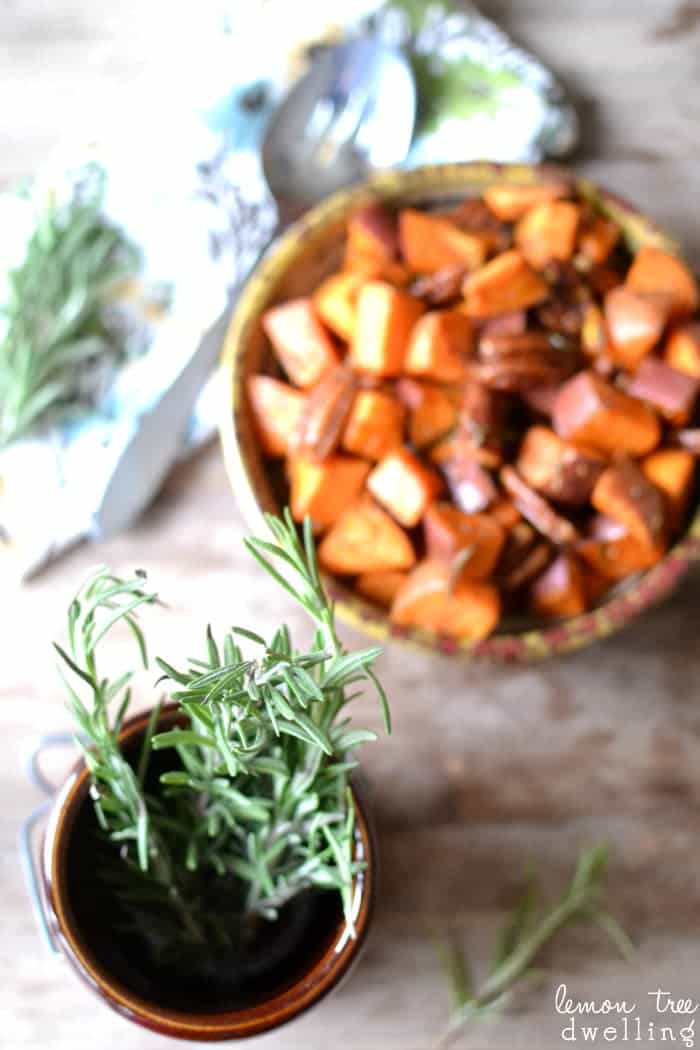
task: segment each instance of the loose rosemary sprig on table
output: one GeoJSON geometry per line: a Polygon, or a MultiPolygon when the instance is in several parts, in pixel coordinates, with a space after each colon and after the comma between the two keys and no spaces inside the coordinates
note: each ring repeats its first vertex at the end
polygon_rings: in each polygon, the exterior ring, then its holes
{"type": "Polygon", "coordinates": [[[381,649],[375,647],[352,653],[344,652],[335,630],[333,612],[320,583],[310,523],[305,523],[301,541],[288,511],[283,519],[267,518],[274,540],[247,540],[247,547],[272,577],[305,608],[316,628],[310,648],[297,651],[285,624],[279,627],[269,642],[247,627],[233,627],[218,645],[208,627],[205,659],[191,659],[183,669],[157,657],[165,678],[176,684],[171,696],[185,723],[157,733],[159,707],[154,708],[136,769],[121,752],[118,736],[130,699],[130,671],[113,681],[98,674],[95,649],[115,624],[123,620],[135,635],[144,665],[147,661],[145,640],[135,616],[138,607],[157,601],[140,574],[125,581],[102,569],[86,583],[70,606],[68,621],[69,648],[57,650],[77,681],[89,690],[86,700],[69,684],[72,709],[83,738],[81,744],[92,777],[95,808],[102,831],[120,846],[122,858],[133,871],[130,897],[154,900],[171,911],[175,923],[170,939],[205,940],[211,920],[202,904],[201,875],[237,880],[244,889],[243,913],[274,919],[286,903],[308,888],[338,890],[347,922],[352,931],[354,879],[364,865],[356,856],[356,827],[349,778],[357,763],[352,754],[360,744],[375,739],[374,732],[352,726],[344,711],[353,698],[350,688],[368,681],[378,690],[389,731],[388,701],[371,668],[381,649]],[[152,754],[171,748],[175,761],[155,782],[150,774],[152,754]],[[242,641],[253,647],[250,656],[242,653],[242,641]],[[113,719],[108,708],[118,701],[113,719]]]}
{"type": "Polygon", "coordinates": [[[104,172],[93,164],[64,205],[49,199],[39,217],[22,263],[9,274],[8,300],[0,305],[0,449],[44,421],[92,404],[102,369],[123,359],[125,348],[111,333],[104,320],[104,308],[117,285],[137,272],[141,260],[137,249],[122,232],[103,215],[104,172]]]}
{"type": "Polygon", "coordinates": [[[604,844],[581,851],[572,880],[560,900],[544,911],[540,911],[536,881],[531,880],[522,898],[506,921],[499,934],[493,958],[485,980],[476,988],[463,948],[452,940],[440,942],[438,946],[449,981],[450,999],[450,1014],[447,1030],[437,1046],[446,1046],[456,1034],[471,1022],[496,1017],[511,1001],[515,986],[525,979],[537,976],[538,972],[533,966],[542,951],[562,929],[584,920],[599,925],[626,959],[634,953],[634,946],[618,922],[605,908],[603,903],[604,881],[608,860],[608,849],[604,844]]]}

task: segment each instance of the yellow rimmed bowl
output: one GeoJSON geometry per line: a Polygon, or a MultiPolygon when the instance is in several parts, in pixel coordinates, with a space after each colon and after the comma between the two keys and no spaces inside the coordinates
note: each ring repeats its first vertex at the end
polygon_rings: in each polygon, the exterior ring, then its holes
{"type": "MultiPolygon", "coordinates": [[[[595,199],[599,207],[620,225],[631,250],[650,243],[675,252],[678,246],[644,214],[617,196],[566,170],[542,166],[465,163],[431,166],[379,175],[367,182],[335,194],[313,209],[284,234],[251,276],[237,304],[226,337],[222,358],[225,394],[220,429],[225,461],[235,496],[250,529],[261,529],[263,512],[278,513],[286,500],[282,472],[263,458],[245,394],[246,379],[257,371],[274,373],[272,355],[261,325],[261,316],[270,306],[291,298],[310,294],[323,278],[341,265],[347,216],[356,208],[376,200],[399,206],[439,206],[457,202],[465,196],[476,195],[495,182],[535,184],[555,175],[571,178],[583,196],[595,199]]],[[[477,643],[461,643],[427,632],[393,627],[385,611],[360,596],[334,578],[325,578],[341,619],[379,640],[395,638],[422,648],[468,658],[486,657],[505,662],[529,662],[576,649],[615,633],[670,593],[694,561],[700,560],[700,512],[696,509],[685,533],[660,562],[647,572],[628,579],[607,593],[596,608],[580,616],[546,625],[529,617],[503,621],[494,635],[477,643]]]]}

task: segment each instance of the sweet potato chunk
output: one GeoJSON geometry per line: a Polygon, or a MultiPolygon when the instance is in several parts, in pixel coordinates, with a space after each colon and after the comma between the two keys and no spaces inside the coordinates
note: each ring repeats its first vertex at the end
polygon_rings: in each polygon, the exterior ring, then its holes
{"type": "Polygon", "coordinates": [[[297,451],[302,457],[324,459],[337,448],[346,420],[351,408],[355,394],[355,381],[351,372],[342,365],[327,372],[307,395],[305,404],[298,421],[294,444],[297,451]]]}
{"type": "Polygon", "coordinates": [[[536,425],[528,430],[522,443],[516,463],[516,468],[527,483],[550,499],[575,506],[583,506],[588,502],[595,483],[606,466],[605,458],[595,450],[576,447],[568,444],[547,427],[536,425]]]}
{"type": "Polygon", "coordinates": [[[389,453],[372,471],[366,485],[377,501],[391,513],[395,519],[408,528],[417,525],[429,505],[439,493],[442,487],[441,480],[435,472],[423,466],[419,460],[405,447],[389,453]]]}
{"type": "Polygon", "coordinates": [[[377,572],[365,573],[359,576],[355,583],[356,590],[369,600],[386,608],[390,608],[399,590],[405,582],[407,573],[395,570],[377,572]]]}
{"type": "Polygon", "coordinates": [[[302,521],[308,514],[315,529],[321,530],[333,524],[343,511],[359,496],[370,468],[369,464],[353,457],[334,455],[323,461],[319,462],[296,456],[289,463],[290,489],[290,508],[295,520],[302,521]]]}
{"type": "Polygon", "coordinates": [[[583,224],[580,230],[578,240],[578,251],[587,261],[592,266],[604,264],[620,238],[621,231],[619,226],[614,222],[601,216],[595,216],[589,221],[583,224]]]}
{"type": "Polygon", "coordinates": [[[391,376],[401,374],[406,352],[414,325],[425,310],[424,304],[384,282],[373,282],[365,283],[358,296],[355,332],[350,354],[351,365],[359,372],[381,376],[391,376]]]}
{"type": "Polygon", "coordinates": [[[418,320],[413,330],[406,355],[404,369],[409,375],[420,376],[447,383],[461,382],[465,376],[464,358],[471,352],[473,342],[471,321],[464,314],[456,311],[432,311],[418,320]]]}
{"type": "Polygon", "coordinates": [[[372,460],[379,460],[392,450],[402,445],[405,408],[394,396],[379,390],[362,390],[356,394],[347,420],[342,438],[342,446],[345,451],[372,460]]]}
{"type": "Polygon", "coordinates": [[[554,510],[547,501],[532,488],[524,482],[516,470],[509,466],[504,466],[500,472],[501,481],[517,510],[543,535],[559,546],[569,546],[578,539],[578,533],[572,522],[554,510]]]}
{"type": "Polygon", "coordinates": [[[263,326],[279,361],[290,380],[297,386],[306,387],[314,385],[326,371],[339,363],[339,355],[331,337],[326,331],[317,315],[310,299],[297,299],[269,309],[263,317],[263,326]]]}
{"type": "Polygon", "coordinates": [[[483,198],[490,209],[499,219],[505,222],[517,221],[531,209],[539,204],[568,196],[571,188],[565,181],[525,186],[519,186],[506,183],[493,185],[483,192],[483,198]]]}
{"type": "Polygon", "coordinates": [[[266,375],[252,375],[247,382],[247,393],[253,416],[256,430],[263,452],[267,455],[274,457],[287,455],[291,451],[299,419],[304,409],[305,395],[287,384],[266,375]]]}
{"type": "Polygon", "coordinates": [[[344,509],[324,537],[319,547],[319,562],[326,571],[339,575],[353,575],[359,573],[374,573],[410,569],[415,563],[416,559],[412,544],[408,536],[392,518],[368,499],[360,499],[344,509]]]}
{"type": "Polygon", "coordinates": [[[519,250],[512,250],[503,253],[466,278],[463,287],[465,302],[464,309],[468,316],[477,318],[488,317],[527,308],[547,298],[549,291],[548,285],[528,264],[519,250]]]}
{"type": "Polygon", "coordinates": [[[351,274],[362,278],[364,282],[373,281],[382,281],[402,290],[408,285],[412,277],[411,271],[401,262],[393,260],[384,260],[357,251],[348,246],[344,254],[342,272],[346,274],[351,274]]]}
{"type": "Polygon", "coordinates": [[[577,555],[598,574],[611,581],[621,580],[633,574],[650,568],[662,558],[666,550],[663,544],[652,547],[626,532],[622,536],[608,540],[586,539],[577,546],[577,555]]]}
{"type": "Polygon", "coordinates": [[[363,274],[352,272],[341,272],[328,277],[318,288],[313,296],[313,304],[319,316],[335,335],[348,342],[352,340],[354,333],[358,294],[365,281],[363,274]]]}
{"type": "Polygon", "coordinates": [[[610,343],[609,351],[613,359],[629,370],[634,370],[645,356],[653,349],[660,339],[669,316],[671,301],[667,296],[656,294],[643,294],[632,291],[622,284],[607,294],[605,301],[605,316],[610,343]]]}
{"type": "Polygon", "coordinates": [[[537,205],[528,211],[520,220],[515,229],[515,241],[527,261],[537,269],[545,267],[551,260],[566,261],[570,260],[574,253],[581,210],[579,206],[569,201],[548,201],[537,205]]]}
{"type": "Polygon", "coordinates": [[[444,564],[427,559],[412,571],[395,597],[390,614],[391,621],[397,626],[423,629],[459,640],[477,641],[488,636],[497,625],[500,614],[500,602],[498,590],[491,585],[479,581],[459,580],[451,590],[450,568],[444,564]]]}
{"type": "Polygon", "coordinates": [[[399,217],[400,242],[403,258],[411,270],[423,274],[431,274],[448,267],[458,265],[470,270],[479,267],[485,261],[486,251],[484,240],[477,235],[462,231],[446,218],[412,209],[403,209],[399,217]]]}
{"type": "Polygon", "coordinates": [[[644,475],[665,496],[667,516],[671,530],[675,532],[681,528],[684,522],[693,488],[695,476],[695,458],[692,453],[684,449],[661,449],[647,456],[641,464],[644,475]]]}
{"type": "Polygon", "coordinates": [[[409,409],[409,439],[414,448],[421,449],[436,442],[455,426],[457,419],[457,407],[454,399],[441,387],[407,378],[402,378],[398,383],[396,389],[400,399],[409,409]]]}
{"type": "Polygon", "coordinates": [[[629,394],[647,403],[655,409],[675,426],[682,426],[690,420],[700,389],[700,380],[675,369],[655,357],[649,357],[642,362],[627,388],[629,394]]]}
{"type": "Polygon", "coordinates": [[[451,497],[457,508],[468,514],[480,512],[490,507],[498,498],[498,490],[491,476],[473,455],[461,454],[443,463],[443,468],[451,497]]]}
{"type": "Polygon", "coordinates": [[[630,535],[651,547],[656,546],[663,538],[666,522],[664,502],[660,490],[650,482],[638,465],[633,460],[623,460],[609,467],[601,474],[592,492],[591,503],[601,513],[621,523],[630,535]]]}
{"type": "Polygon", "coordinates": [[[627,453],[633,456],[641,456],[653,450],[659,443],[661,431],[657,416],[642,402],[619,391],[595,373],[589,371],[580,373],[563,385],[553,407],[553,428],[560,436],[573,443],[590,447],[606,454],[627,453]]]}
{"type": "Polygon", "coordinates": [[[453,567],[458,563],[460,579],[484,579],[490,576],[499,558],[505,539],[505,531],[498,521],[486,514],[465,514],[447,503],[436,503],[429,507],[424,516],[423,524],[428,557],[447,563],[453,567]]]}
{"type": "Polygon", "coordinates": [[[548,618],[568,618],[581,615],[586,611],[587,599],[584,575],[580,565],[576,558],[569,552],[558,556],[532,586],[530,593],[530,603],[534,612],[548,618]]]}
{"type": "Polygon", "coordinates": [[[356,210],[350,217],[347,225],[348,245],[351,252],[384,262],[390,262],[397,259],[399,250],[398,230],[396,216],[383,204],[377,202],[368,204],[356,210]]]}
{"type": "Polygon", "coordinates": [[[700,378],[700,322],[694,322],[677,328],[671,332],[666,344],[664,357],[668,365],[677,370],[695,378],[700,378]]]}
{"type": "Polygon", "coordinates": [[[692,315],[698,307],[698,288],[696,279],[684,262],[676,256],[652,245],[644,245],[638,251],[626,278],[626,286],[633,291],[642,294],[663,294],[669,297],[671,304],[670,314],[673,320],[683,319],[692,315]]]}

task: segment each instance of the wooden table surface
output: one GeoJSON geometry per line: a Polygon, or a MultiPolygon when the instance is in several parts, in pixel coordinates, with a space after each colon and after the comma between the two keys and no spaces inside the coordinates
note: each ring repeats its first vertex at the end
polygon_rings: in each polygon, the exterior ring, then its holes
{"type": "MultiPolygon", "coordinates": [[[[613,845],[610,902],[640,945],[635,962],[624,965],[595,932],[566,933],[547,957],[547,976],[501,1022],[471,1030],[457,1044],[474,1050],[564,1047],[553,991],[563,981],[575,997],[635,1001],[644,1022],[657,1019],[650,993],[660,987],[678,997],[700,994],[700,843],[697,838],[700,795],[698,581],[689,580],[670,602],[604,645],[539,667],[510,669],[463,665],[391,646],[381,660],[381,671],[393,704],[395,730],[391,740],[367,749],[365,758],[380,829],[383,875],[376,927],[363,960],[343,989],[312,1014],[255,1044],[262,1048],[382,1047],[409,1050],[430,1047],[445,1020],[446,990],[431,941],[431,929],[448,920],[461,931],[477,964],[484,966],[495,929],[532,861],[550,894],[562,889],[580,846],[605,838],[613,845]]],[[[35,734],[69,725],[49,651],[75,583],[98,560],[123,570],[143,565],[171,608],[153,620],[157,648],[179,654],[199,645],[205,623],[252,622],[267,630],[284,604],[241,549],[244,531],[215,446],[178,472],[138,527],[99,548],[80,548],[18,594],[5,591],[1,648],[0,737],[8,746],[0,770],[0,837],[2,948],[0,955],[0,1044],[11,1050],[102,1050],[119,1043],[133,1050],[158,1050],[164,1039],[131,1026],[96,1002],[63,965],[47,956],[36,932],[14,847],[20,820],[39,799],[23,775],[22,760],[35,734]]],[[[580,168],[649,209],[682,238],[693,259],[700,260],[697,174],[700,107],[700,3],[665,0],[500,0],[481,6],[553,65],[577,95],[586,126],[580,168]]],[[[32,171],[59,140],[124,92],[146,65],[166,17],[166,4],[125,0],[117,6],[88,0],[1,0],[0,5],[0,182],[32,171]]],[[[378,724],[375,706],[368,699],[357,714],[378,724]]],[[[291,624],[306,629],[290,607],[291,624]]]]}

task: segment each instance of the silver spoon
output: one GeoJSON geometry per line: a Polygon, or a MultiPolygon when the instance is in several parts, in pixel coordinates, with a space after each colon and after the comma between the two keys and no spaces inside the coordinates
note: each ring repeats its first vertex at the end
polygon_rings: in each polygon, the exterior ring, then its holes
{"type": "MultiPolygon", "coordinates": [[[[400,51],[372,38],[362,38],[322,50],[313,61],[310,70],[291,90],[272,117],[262,146],[263,171],[278,207],[278,225],[251,268],[258,262],[278,233],[305,209],[335,190],[364,178],[373,169],[395,166],[404,159],[408,151],[415,121],[416,91],[408,61],[400,51]]],[[[152,501],[176,458],[198,395],[216,363],[236,295],[235,291],[227,308],[182,367],[164,384],[159,399],[140,416],[137,427],[127,438],[108,479],[90,533],[99,538],[110,536],[131,523],[152,501]]]]}

